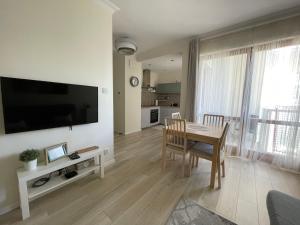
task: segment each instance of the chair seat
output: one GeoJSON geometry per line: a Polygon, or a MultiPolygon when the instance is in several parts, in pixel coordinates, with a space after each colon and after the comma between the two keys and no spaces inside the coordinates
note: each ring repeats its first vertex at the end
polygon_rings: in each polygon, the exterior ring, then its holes
{"type": "Polygon", "coordinates": [[[196,153],[203,154],[210,156],[214,155],[213,154],[213,146],[209,144],[198,142],[192,147],[192,151],[196,153]]]}
{"type": "MultiPolygon", "coordinates": [[[[198,142],[194,144],[191,150],[192,151],[196,153],[196,154],[200,154],[208,157],[212,157],[213,153],[213,145],[208,144],[200,142],[198,142]]],[[[221,161],[223,161],[225,156],[224,151],[220,151],[220,157],[221,161]]]]}
{"type": "Polygon", "coordinates": [[[189,140],[187,142],[187,149],[189,149],[193,147],[197,142],[189,140]]]}
{"type": "Polygon", "coordinates": [[[283,193],[276,191],[273,190],[268,193],[267,198],[267,206],[270,219],[270,224],[273,225],[294,225],[299,224],[300,218],[300,200],[292,197],[283,193]]]}

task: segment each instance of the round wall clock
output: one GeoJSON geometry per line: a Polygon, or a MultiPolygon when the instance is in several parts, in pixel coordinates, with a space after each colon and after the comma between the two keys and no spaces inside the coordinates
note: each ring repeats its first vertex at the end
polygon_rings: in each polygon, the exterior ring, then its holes
{"type": "Polygon", "coordinates": [[[138,77],[134,76],[133,76],[131,77],[130,78],[130,82],[131,86],[136,87],[139,85],[139,81],[138,77]]]}

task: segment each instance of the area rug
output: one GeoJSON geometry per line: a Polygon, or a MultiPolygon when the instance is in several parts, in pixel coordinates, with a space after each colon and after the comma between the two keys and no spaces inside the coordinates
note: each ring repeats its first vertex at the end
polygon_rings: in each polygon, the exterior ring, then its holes
{"type": "Polygon", "coordinates": [[[238,225],[202,207],[193,201],[182,198],[178,203],[176,207],[172,212],[166,224],[167,225],[238,225]]]}

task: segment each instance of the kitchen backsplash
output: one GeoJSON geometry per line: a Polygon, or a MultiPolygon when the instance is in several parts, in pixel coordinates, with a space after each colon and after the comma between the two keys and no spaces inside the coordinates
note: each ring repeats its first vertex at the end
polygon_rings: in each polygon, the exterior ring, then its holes
{"type": "Polygon", "coordinates": [[[179,108],[180,104],[180,95],[178,94],[159,94],[158,93],[157,98],[159,101],[159,105],[162,106],[169,106],[173,105],[174,106],[178,106],[179,108]]]}
{"type": "Polygon", "coordinates": [[[180,106],[180,95],[178,94],[158,94],[156,93],[143,90],[142,91],[142,106],[150,106],[155,105],[155,101],[156,99],[160,101],[158,102],[159,106],[170,106],[176,104],[174,105],[180,106]]]}
{"type": "Polygon", "coordinates": [[[155,105],[156,95],[156,93],[143,90],[142,91],[142,97],[141,101],[142,99],[141,103],[142,101],[142,106],[150,106],[155,105]]]}

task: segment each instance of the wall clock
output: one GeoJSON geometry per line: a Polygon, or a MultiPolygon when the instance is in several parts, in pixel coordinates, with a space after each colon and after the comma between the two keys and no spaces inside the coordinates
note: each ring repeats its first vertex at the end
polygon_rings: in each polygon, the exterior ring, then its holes
{"type": "Polygon", "coordinates": [[[133,76],[131,77],[130,78],[130,82],[131,86],[136,87],[139,85],[139,81],[138,77],[134,76],[133,76]]]}

